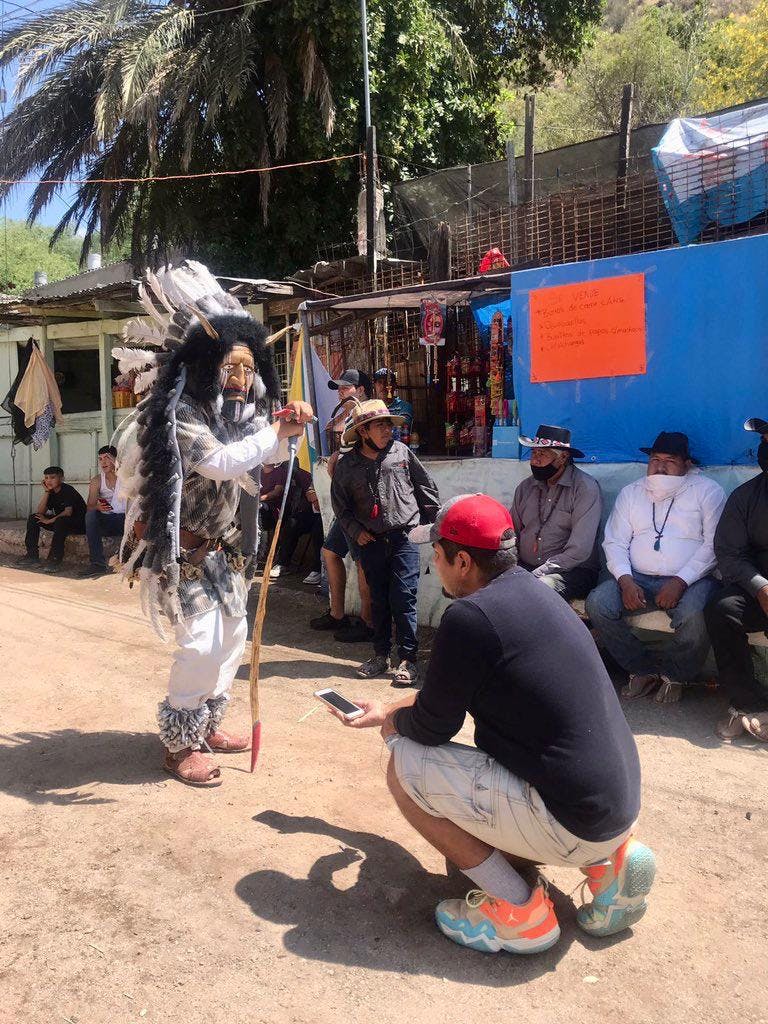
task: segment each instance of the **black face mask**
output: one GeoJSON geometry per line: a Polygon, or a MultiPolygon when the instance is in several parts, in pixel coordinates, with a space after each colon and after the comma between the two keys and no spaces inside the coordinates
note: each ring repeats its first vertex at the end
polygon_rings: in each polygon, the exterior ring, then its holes
{"type": "Polygon", "coordinates": [[[544,482],[548,480],[558,472],[559,467],[553,464],[551,464],[544,466],[530,465],[531,473],[536,480],[544,482]]]}
{"type": "Polygon", "coordinates": [[[761,470],[765,472],[768,471],[768,442],[764,441],[761,441],[758,447],[757,454],[757,460],[761,470]]]}

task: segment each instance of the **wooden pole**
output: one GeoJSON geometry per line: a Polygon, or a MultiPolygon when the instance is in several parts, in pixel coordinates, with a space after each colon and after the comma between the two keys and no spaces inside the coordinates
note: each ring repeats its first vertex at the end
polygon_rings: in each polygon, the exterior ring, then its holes
{"type": "Polygon", "coordinates": [[[510,210],[510,264],[514,266],[517,261],[517,214],[518,196],[515,149],[514,141],[510,140],[506,143],[507,174],[508,184],[508,198],[510,210]]]}
{"type": "Polygon", "coordinates": [[[634,83],[628,83],[623,86],[621,106],[619,137],[619,146],[617,168],[617,183],[616,187],[617,199],[617,206],[623,210],[626,206],[627,199],[626,188],[626,180],[629,163],[631,136],[631,126],[634,95],[634,83]]]}
{"type": "Polygon", "coordinates": [[[524,215],[524,234],[525,256],[527,260],[533,259],[533,243],[532,230],[533,224],[528,222],[533,214],[531,207],[535,196],[534,181],[534,139],[535,117],[535,98],[533,93],[525,96],[524,160],[523,201],[525,206],[524,215]]]}

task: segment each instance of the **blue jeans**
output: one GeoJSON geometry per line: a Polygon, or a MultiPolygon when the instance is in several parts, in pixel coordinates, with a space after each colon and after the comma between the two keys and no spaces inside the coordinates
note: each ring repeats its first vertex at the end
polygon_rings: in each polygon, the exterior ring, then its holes
{"type": "Polygon", "coordinates": [[[106,560],[102,540],[103,536],[114,537],[122,537],[124,528],[125,518],[124,513],[106,513],[96,510],[88,510],[85,517],[85,528],[88,544],[91,564],[100,567],[106,567],[106,560]]]}
{"type": "Polygon", "coordinates": [[[675,635],[659,650],[651,650],[633,633],[627,620],[630,616],[655,609],[655,597],[670,577],[659,577],[633,572],[632,576],[642,589],[646,597],[647,607],[636,613],[628,612],[623,605],[618,581],[611,578],[598,585],[586,598],[586,613],[599,633],[608,651],[624,670],[633,675],[662,674],[677,682],[691,682],[703,666],[710,644],[703,613],[704,607],[720,586],[719,582],[710,576],[696,582],[685,590],[677,606],[667,611],[675,635]]]}
{"type": "Polygon", "coordinates": [[[418,650],[416,631],[417,625],[417,592],[419,573],[419,550],[410,542],[406,531],[394,530],[379,537],[374,541],[360,547],[360,560],[370,589],[374,635],[373,644],[376,655],[389,656],[392,644],[392,622],[394,619],[399,656],[400,660],[415,662],[418,650]]]}

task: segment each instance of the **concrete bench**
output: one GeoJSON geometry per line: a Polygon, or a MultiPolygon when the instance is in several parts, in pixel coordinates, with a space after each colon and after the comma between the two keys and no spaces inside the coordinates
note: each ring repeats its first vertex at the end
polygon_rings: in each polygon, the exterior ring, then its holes
{"type": "MultiPolygon", "coordinates": [[[[673,632],[668,615],[660,608],[632,615],[629,620],[631,626],[635,629],[652,632],[669,634],[673,632]]],[[[749,641],[753,646],[764,647],[768,648],[768,636],[762,632],[749,633],[749,641]]],[[[575,599],[569,603],[581,618],[586,619],[585,604],[584,599],[575,599]]]]}
{"type": "MultiPolygon", "coordinates": [[[[0,555],[16,558],[25,554],[24,538],[26,531],[26,520],[12,520],[0,523],[0,555]]],[[[84,534],[67,536],[65,546],[64,563],[68,565],[86,565],[89,561],[89,551],[86,536],[84,534]]],[[[52,536],[49,531],[41,530],[40,537],[40,555],[43,559],[47,557],[52,536]]],[[[104,549],[107,560],[118,551],[119,538],[103,538],[104,549]]]]}

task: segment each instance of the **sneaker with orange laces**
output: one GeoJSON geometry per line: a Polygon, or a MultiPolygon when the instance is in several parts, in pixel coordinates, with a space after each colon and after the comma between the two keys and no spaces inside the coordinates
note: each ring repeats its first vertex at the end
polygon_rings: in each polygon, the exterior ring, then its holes
{"type": "Polygon", "coordinates": [[[464,899],[443,900],[437,907],[435,913],[437,926],[450,939],[460,945],[484,952],[506,952],[522,954],[537,953],[548,949],[556,943],[560,935],[560,928],[544,884],[540,882],[533,891],[527,904],[518,905],[496,898],[481,890],[471,890],[464,899]]]}
{"type": "Polygon", "coordinates": [[[605,862],[580,868],[587,877],[584,884],[594,897],[591,903],[583,905],[577,912],[577,922],[584,931],[594,936],[609,936],[630,927],[642,918],[647,909],[646,897],[653,884],[656,866],[653,852],[646,846],[630,837],[605,862]]]}

